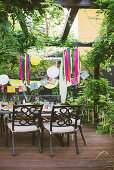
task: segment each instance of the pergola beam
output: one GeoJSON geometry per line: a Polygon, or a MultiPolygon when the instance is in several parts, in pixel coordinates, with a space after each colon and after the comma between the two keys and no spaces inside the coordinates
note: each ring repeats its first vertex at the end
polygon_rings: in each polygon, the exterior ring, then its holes
{"type": "MultiPolygon", "coordinates": [[[[57,0],[55,1],[63,7],[66,8],[91,8],[89,7],[93,6],[93,2],[96,0],[57,0]]],[[[44,0],[32,0],[28,2],[26,2],[22,0],[20,0],[20,5],[22,8],[35,9],[40,8],[42,7],[41,3],[46,1],[44,0]]]]}
{"type": "MultiPolygon", "coordinates": [[[[92,47],[92,44],[95,42],[90,42],[86,43],[85,41],[85,43],[77,42],[71,42],[71,44],[70,42],[71,46],[78,47],[92,47]]],[[[55,43],[50,43],[44,44],[47,46],[54,46],[61,47],[61,43],[62,42],[53,42],[55,43]]],[[[65,45],[62,46],[63,48],[64,46],[65,45]]]]}
{"type": "Polygon", "coordinates": [[[65,8],[75,8],[73,7],[82,8],[88,8],[92,6],[93,5],[93,1],[96,1],[94,0],[57,0],[57,3],[64,7],[65,8]]]}
{"type": "MultiPolygon", "coordinates": [[[[66,8],[71,8],[69,16],[65,26],[64,29],[61,40],[64,41],[66,41],[68,35],[70,31],[71,27],[73,23],[77,13],[80,7],[81,8],[89,8],[93,6],[93,2],[96,0],[57,0],[55,1],[63,7],[66,8]]],[[[20,4],[19,4],[21,8],[28,8],[28,10],[31,10],[40,8],[47,7],[46,5],[44,6],[42,6],[42,2],[45,2],[45,0],[33,0],[25,2],[26,1],[20,0],[20,4]]]]}
{"type": "Polygon", "coordinates": [[[76,16],[79,9],[80,8],[71,8],[68,19],[64,28],[64,32],[63,32],[61,40],[64,41],[66,40],[69,33],[72,25],[76,16]]]}
{"type": "MultiPolygon", "coordinates": [[[[72,42],[71,44],[75,47],[92,47],[92,45],[94,42],[85,43],[77,42],[72,42]]],[[[47,57],[44,58],[48,58],[49,61],[51,58],[52,58],[56,59],[57,57],[60,61],[60,59],[63,55],[63,52],[59,53],[58,54],[56,53],[51,54],[47,57]]],[[[53,44],[52,46],[59,46],[59,44],[53,44]]],[[[51,46],[51,43],[50,45],[51,46]]],[[[49,46],[49,45],[48,45],[48,46],[49,46]]]]}

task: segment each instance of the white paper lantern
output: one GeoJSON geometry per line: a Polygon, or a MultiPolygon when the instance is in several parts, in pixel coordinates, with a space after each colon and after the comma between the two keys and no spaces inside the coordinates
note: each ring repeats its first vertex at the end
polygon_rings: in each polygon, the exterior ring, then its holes
{"type": "Polygon", "coordinates": [[[9,77],[6,75],[0,75],[0,84],[3,85],[7,84],[9,80],[9,77]]]}
{"type": "Polygon", "coordinates": [[[59,69],[55,66],[51,66],[53,67],[49,67],[47,70],[47,75],[51,78],[56,78],[59,74],[59,69]]]}

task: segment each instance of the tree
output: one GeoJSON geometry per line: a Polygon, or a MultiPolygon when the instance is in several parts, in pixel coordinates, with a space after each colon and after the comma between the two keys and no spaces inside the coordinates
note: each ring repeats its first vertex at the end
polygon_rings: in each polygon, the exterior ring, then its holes
{"type": "Polygon", "coordinates": [[[98,114],[96,110],[96,105],[99,103],[100,95],[105,95],[110,91],[107,91],[107,83],[101,79],[100,78],[100,67],[104,65],[108,62],[108,64],[112,64],[113,60],[113,41],[114,33],[113,35],[114,30],[113,25],[114,25],[113,8],[114,4],[112,0],[97,0],[95,4],[95,6],[99,7],[101,9],[99,13],[104,13],[104,17],[105,16],[103,21],[102,26],[98,40],[93,44],[93,47],[91,51],[87,53],[87,60],[86,62],[88,67],[94,67],[94,75],[86,84],[85,93],[86,93],[88,98],[90,97],[90,98],[94,100],[94,112],[96,120],[98,119],[98,114]],[[94,80],[93,78],[94,77],[94,80]]]}
{"type": "Polygon", "coordinates": [[[19,53],[26,53],[28,48],[32,46],[34,46],[40,49],[45,46],[46,41],[46,39],[48,43],[48,38],[46,34],[41,29],[40,25],[44,22],[44,17],[45,19],[47,14],[50,14],[50,20],[55,19],[56,19],[61,15],[62,7],[59,5],[54,4],[53,8],[45,8],[44,4],[48,7],[51,7],[53,3],[49,0],[44,3],[43,4],[42,8],[36,9],[38,10],[32,9],[23,8],[21,3],[24,3],[23,4],[27,2],[27,0],[18,1],[18,0],[14,1],[10,0],[1,0],[0,3],[0,54],[0,61],[2,65],[0,69],[0,74],[11,74],[9,73],[14,74],[14,78],[15,77],[19,76],[19,70],[16,74],[19,55],[19,53]],[[30,26],[28,18],[31,19],[34,24],[34,26],[32,30],[32,26],[30,26]],[[20,27],[20,29],[16,29],[16,24],[19,23],[20,27]],[[35,29],[36,26],[39,29],[35,29]]]}

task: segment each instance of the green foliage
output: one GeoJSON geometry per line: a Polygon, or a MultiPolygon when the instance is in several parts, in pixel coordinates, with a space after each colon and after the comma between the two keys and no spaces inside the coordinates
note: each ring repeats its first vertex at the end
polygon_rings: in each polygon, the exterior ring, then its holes
{"type": "Polygon", "coordinates": [[[99,129],[95,132],[98,134],[102,134],[108,132],[110,133],[110,136],[114,131],[113,127],[114,121],[114,117],[113,110],[114,112],[113,103],[109,100],[111,99],[105,99],[103,103],[100,103],[99,108],[99,117],[100,121],[98,125],[97,124],[97,129],[99,129]]]}
{"type": "Polygon", "coordinates": [[[84,96],[79,96],[77,99],[72,97],[68,99],[67,98],[67,103],[71,105],[78,105],[83,104],[85,100],[84,96]]]}
{"type": "Polygon", "coordinates": [[[31,64],[30,71],[32,80],[36,80],[41,79],[42,76],[43,79],[47,77],[46,71],[47,73],[47,68],[52,67],[50,66],[55,64],[54,60],[53,62],[52,60],[51,62],[47,60],[41,60],[39,65],[35,66],[32,66],[31,64]]]}
{"type": "MultiPolygon", "coordinates": [[[[110,101],[113,99],[112,94],[110,96],[110,89],[109,85],[110,85],[107,80],[99,78],[98,71],[94,73],[94,71],[96,67],[101,70],[110,66],[113,62],[113,49],[114,29],[113,24],[114,26],[113,7],[114,5],[112,0],[97,0],[96,2],[95,0],[95,5],[101,9],[98,13],[99,13],[99,16],[102,12],[104,15],[104,20],[103,20],[101,29],[100,34],[96,41],[93,45],[91,51],[89,51],[85,57],[86,58],[83,63],[85,69],[89,72],[90,75],[89,79],[85,80],[85,87],[84,96],[88,99],[90,99],[88,106],[89,107],[88,118],[89,120],[90,109],[93,109],[95,114],[98,113],[98,116],[100,116],[104,113],[106,121],[103,123],[99,118],[100,123],[98,127],[101,128],[96,132],[99,133],[103,133],[110,130],[113,127],[111,114],[112,110],[109,106],[110,101]],[[95,76],[96,78],[96,74],[98,79],[94,79],[95,76]],[[108,97],[112,97],[111,99],[108,97]]],[[[95,115],[92,114],[92,120],[95,115]]]]}
{"type": "Polygon", "coordinates": [[[0,68],[0,74],[8,74],[10,76],[11,73],[12,75],[12,70],[16,71],[17,71],[17,69],[15,70],[14,69],[16,65],[18,62],[19,48],[19,44],[17,38],[15,37],[13,32],[9,32],[8,31],[7,36],[2,37],[1,33],[0,36],[0,63],[2,63],[1,67],[0,68]]]}
{"type": "Polygon", "coordinates": [[[60,95],[59,88],[59,84],[54,88],[52,90],[52,94],[55,95],[60,95]]]}
{"type": "Polygon", "coordinates": [[[88,62],[91,66],[96,66],[96,65],[101,63],[105,64],[105,62],[107,59],[111,59],[110,60],[111,63],[112,59],[113,54],[111,48],[112,50],[112,46],[109,45],[109,41],[107,40],[103,40],[105,39],[101,37],[96,43],[94,43],[92,51],[88,52],[87,56],[88,62]]]}
{"type": "Polygon", "coordinates": [[[73,101],[75,97],[74,96],[74,87],[72,86],[68,87],[67,88],[67,98],[66,96],[67,101],[70,101],[68,100],[73,101]]]}
{"type": "Polygon", "coordinates": [[[114,87],[110,87],[110,92],[109,90],[110,96],[110,97],[112,100],[113,102],[114,100],[114,87]]]}
{"type": "Polygon", "coordinates": [[[100,95],[106,95],[108,92],[109,88],[107,80],[101,78],[101,79],[96,80],[98,79],[91,79],[87,81],[86,80],[85,87],[85,94],[87,97],[87,98],[91,99],[95,99],[99,98],[100,95]]]}
{"type": "Polygon", "coordinates": [[[114,26],[113,28],[114,22],[113,7],[114,5],[113,0],[98,0],[94,3],[101,9],[99,13],[104,13],[104,19],[102,23],[102,27],[100,33],[99,39],[94,43],[93,48],[93,49],[88,56],[88,57],[90,61],[90,63],[96,63],[94,64],[99,63],[99,64],[102,63],[106,63],[104,62],[108,59],[110,59],[110,63],[112,61],[113,55],[113,40],[114,36],[113,31],[114,33],[114,26]]]}
{"type": "MultiPolygon", "coordinates": [[[[75,42],[78,40],[73,39],[74,35],[70,35],[65,42],[60,41],[61,37],[56,35],[56,31],[48,36],[46,30],[46,24],[45,26],[46,21],[52,22],[50,29],[52,26],[52,30],[56,25],[59,26],[63,19],[62,15],[63,11],[62,7],[56,3],[52,0],[47,0],[42,3],[42,7],[37,10],[29,10],[21,7],[21,5],[27,2],[31,2],[33,0],[19,0],[21,1],[15,0],[16,1],[8,0],[0,0],[0,63],[2,63],[0,70],[0,74],[6,74],[10,77],[17,78],[19,77],[19,67],[18,58],[20,52],[25,53],[27,49],[31,48],[35,46],[38,50],[43,49],[46,45],[50,45],[50,44],[68,48],[74,48],[71,43],[72,41],[75,42]],[[20,27],[19,29],[16,29],[17,22],[20,27]],[[31,20],[33,25],[30,24],[28,18],[31,20]]],[[[100,7],[100,13],[104,13],[105,18],[102,24],[102,30],[101,28],[99,39],[94,43],[93,48],[89,53],[88,51],[86,58],[88,59],[84,61],[84,68],[88,71],[90,75],[90,79],[85,81],[85,90],[83,96],[76,97],[71,86],[68,91],[67,100],[70,104],[82,104],[85,99],[91,99],[89,103],[88,102],[88,107],[93,109],[94,105],[94,99],[99,99],[97,103],[99,108],[99,116],[104,115],[101,122],[99,126],[100,133],[105,132],[109,130],[112,131],[113,122],[112,121],[112,110],[110,106],[111,100],[108,98],[113,96],[113,90],[110,96],[109,91],[108,83],[106,80],[102,79],[97,80],[92,78],[95,76],[93,75],[94,67],[98,64],[102,65],[102,68],[107,62],[107,66],[113,62],[113,46],[114,32],[113,27],[114,23],[113,10],[114,5],[112,0],[95,0],[95,5],[100,7]]],[[[50,63],[42,61],[38,66],[31,66],[31,72],[33,72],[32,77],[34,79],[38,78],[38,76],[41,76],[40,73],[45,71],[50,65],[50,63]]],[[[58,86],[53,89],[53,94],[58,94],[59,92],[58,86]]],[[[39,91],[34,89],[33,94],[38,95],[39,91]]],[[[42,86],[39,90],[43,90],[42,86]]]]}
{"type": "MultiPolygon", "coordinates": [[[[27,49],[31,47],[37,47],[38,50],[43,48],[45,47],[47,42],[49,42],[46,35],[45,30],[44,23],[48,15],[51,21],[53,20],[54,24],[60,24],[60,16],[62,15],[62,11],[63,11],[61,6],[52,1],[48,0],[42,4],[42,8],[40,8],[36,10],[28,10],[27,8],[23,8],[20,6],[24,4],[27,0],[21,1],[21,2],[17,0],[16,1],[6,0],[1,0],[0,3],[0,61],[2,65],[0,69],[0,74],[7,74],[12,77],[17,78],[19,77],[19,64],[18,60],[19,56],[19,53],[26,53],[27,49]],[[33,26],[28,22],[29,20],[33,22],[33,26]],[[17,23],[21,27],[16,28],[17,23]],[[48,8],[46,7],[45,9],[45,5],[49,7],[48,8]]],[[[43,62],[47,65],[45,65],[41,63],[40,66],[40,70],[45,71],[46,67],[48,67],[50,63],[43,62]]],[[[31,71],[33,68],[33,73],[36,68],[37,67],[33,67],[32,66],[31,71]]],[[[32,1],[27,1],[30,2],[32,1]]],[[[38,71],[39,67],[37,70],[38,71]]],[[[33,78],[35,77],[34,75],[33,78]]]]}

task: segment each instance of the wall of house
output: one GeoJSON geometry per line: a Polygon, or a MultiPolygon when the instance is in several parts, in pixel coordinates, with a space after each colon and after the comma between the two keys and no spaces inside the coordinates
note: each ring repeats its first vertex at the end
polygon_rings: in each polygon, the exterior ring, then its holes
{"type": "MultiPolygon", "coordinates": [[[[99,11],[96,9],[79,9],[78,16],[78,40],[80,40],[82,42],[91,42],[95,41],[98,36],[99,36],[99,32],[101,25],[101,24],[103,20],[103,15],[100,14],[100,15],[95,12],[99,11]]],[[[91,50],[91,48],[89,47],[79,47],[79,50],[81,55],[86,53],[87,50],[91,50]]]]}

